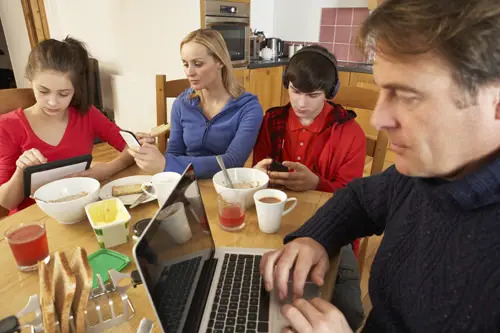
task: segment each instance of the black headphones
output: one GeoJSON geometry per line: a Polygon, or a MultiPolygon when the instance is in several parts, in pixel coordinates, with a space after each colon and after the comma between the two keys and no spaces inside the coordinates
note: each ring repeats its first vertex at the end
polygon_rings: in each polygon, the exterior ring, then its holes
{"type": "MultiPolygon", "coordinates": [[[[336,79],[332,87],[328,91],[326,95],[327,99],[333,99],[337,93],[340,87],[340,82],[338,74],[337,61],[334,55],[327,51],[313,46],[304,47],[298,51],[290,58],[289,63],[291,62],[293,58],[299,54],[306,52],[313,52],[321,55],[328,59],[333,65],[334,70],[336,79]]],[[[283,71],[282,79],[284,87],[288,90],[289,83],[286,78],[286,73],[288,68],[288,64],[283,71]]]]}

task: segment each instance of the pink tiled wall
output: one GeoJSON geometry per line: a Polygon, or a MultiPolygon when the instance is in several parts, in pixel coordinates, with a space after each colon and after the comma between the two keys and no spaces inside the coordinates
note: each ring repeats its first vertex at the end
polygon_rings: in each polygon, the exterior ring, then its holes
{"type": "Polygon", "coordinates": [[[362,23],[369,14],[368,8],[322,8],[320,30],[320,45],[324,46],[334,54],[339,61],[361,62],[365,62],[365,57],[358,49],[356,45],[356,37],[359,29],[362,23]]]}

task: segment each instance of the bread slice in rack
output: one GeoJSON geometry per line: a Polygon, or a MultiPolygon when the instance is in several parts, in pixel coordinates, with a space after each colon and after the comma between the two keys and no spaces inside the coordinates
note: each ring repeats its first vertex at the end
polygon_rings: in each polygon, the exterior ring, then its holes
{"type": "Polygon", "coordinates": [[[42,318],[44,330],[45,333],[56,333],[56,324],[54,302],[53,298],[52,281],[51,276],[48,265],[44,261],[40,261],[38,265],[39,274],[40,296],[40,302],[42,313],[42,318]]]}
{"type": "Polygon", "coordinates": [[[56,252],[54,255],[54,269],[53,273],[54,293],[54,301],[55,309],[59,319],[61,333],[69,333],[70,331],[69,318],[76,287],[76,281],[64,252],[56,252]]]}
{"type": "Polygon", "coordinates": [[[71,267],[76,279],[76,289],[72,305],[73,313],[75,317],[75,325],[77,333],[85,333],[85,314],[92,285],[92,271],[88,261],[86,250],[79,247],[77,247],[73,255],[71,262],[71,267]]]}

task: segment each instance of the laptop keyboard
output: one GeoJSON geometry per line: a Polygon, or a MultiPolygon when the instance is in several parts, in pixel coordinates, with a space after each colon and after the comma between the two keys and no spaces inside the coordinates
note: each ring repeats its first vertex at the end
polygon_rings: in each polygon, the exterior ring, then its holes
{"type": "Polygon", "coordinates": [[[207,332],[212,333],[257,332],[269,332],[269,309],[270,297],[268,292],[264,289],[262,279],[259,272],[260,261],[263,256],[257,255],[247,255],[225,254],[224,260],[220,277],[218,283],[209,321],[207,332]]]}
{"type": "Polygon", "coordinates": [[[163,327],[166,332],[178,332],[188,299],[189,295],[192,289],[195,277],[201,261],[201,255],[192,259],[187,260],[165,267],[155,288],[155,295],[159,295],[160,300],[158,312],[162,319],[163,327]]]}

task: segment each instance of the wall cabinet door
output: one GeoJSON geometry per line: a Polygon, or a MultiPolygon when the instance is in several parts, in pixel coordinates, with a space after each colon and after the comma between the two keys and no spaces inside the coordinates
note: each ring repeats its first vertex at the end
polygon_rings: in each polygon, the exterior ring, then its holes
{"type": "Polygon", "coordinates": [[[368,0],[368,8],[371,12],[373,10],[385,0],[368,0]]]}
{"type": "Polygon", "coordinates": [[[339,78],[341,86],[346,86],[350,85],[350,78],[351,72],[339,71],[338,74],[339,74],[339,78]]]}
{"type": "Polygon", "coordinates": [[[282,76],[283,66],[276,66],[278,67],[260,68],[249,70],[249,82],[247,91],[256,95],[261,103],[264,113],[270,108],[282,105],[282,101],[281,97],[282,93],[282,76]]]}
{"type": "Polygon", "coordinates": [[[248,90],[249,76],[249,70],[245,68],[236,68],[232,70],[232,72],[238,83],[246,89],[244,90],[248,90]]]}
{"type": "Polygon", "coordinates": [[[356,73],[352,72],[350,76],[350,81],[349,85],[352,86],[364,88],[379,91],[379,89],[375,82],[373,75],[374,74],[360,73],[356,73]]]}

